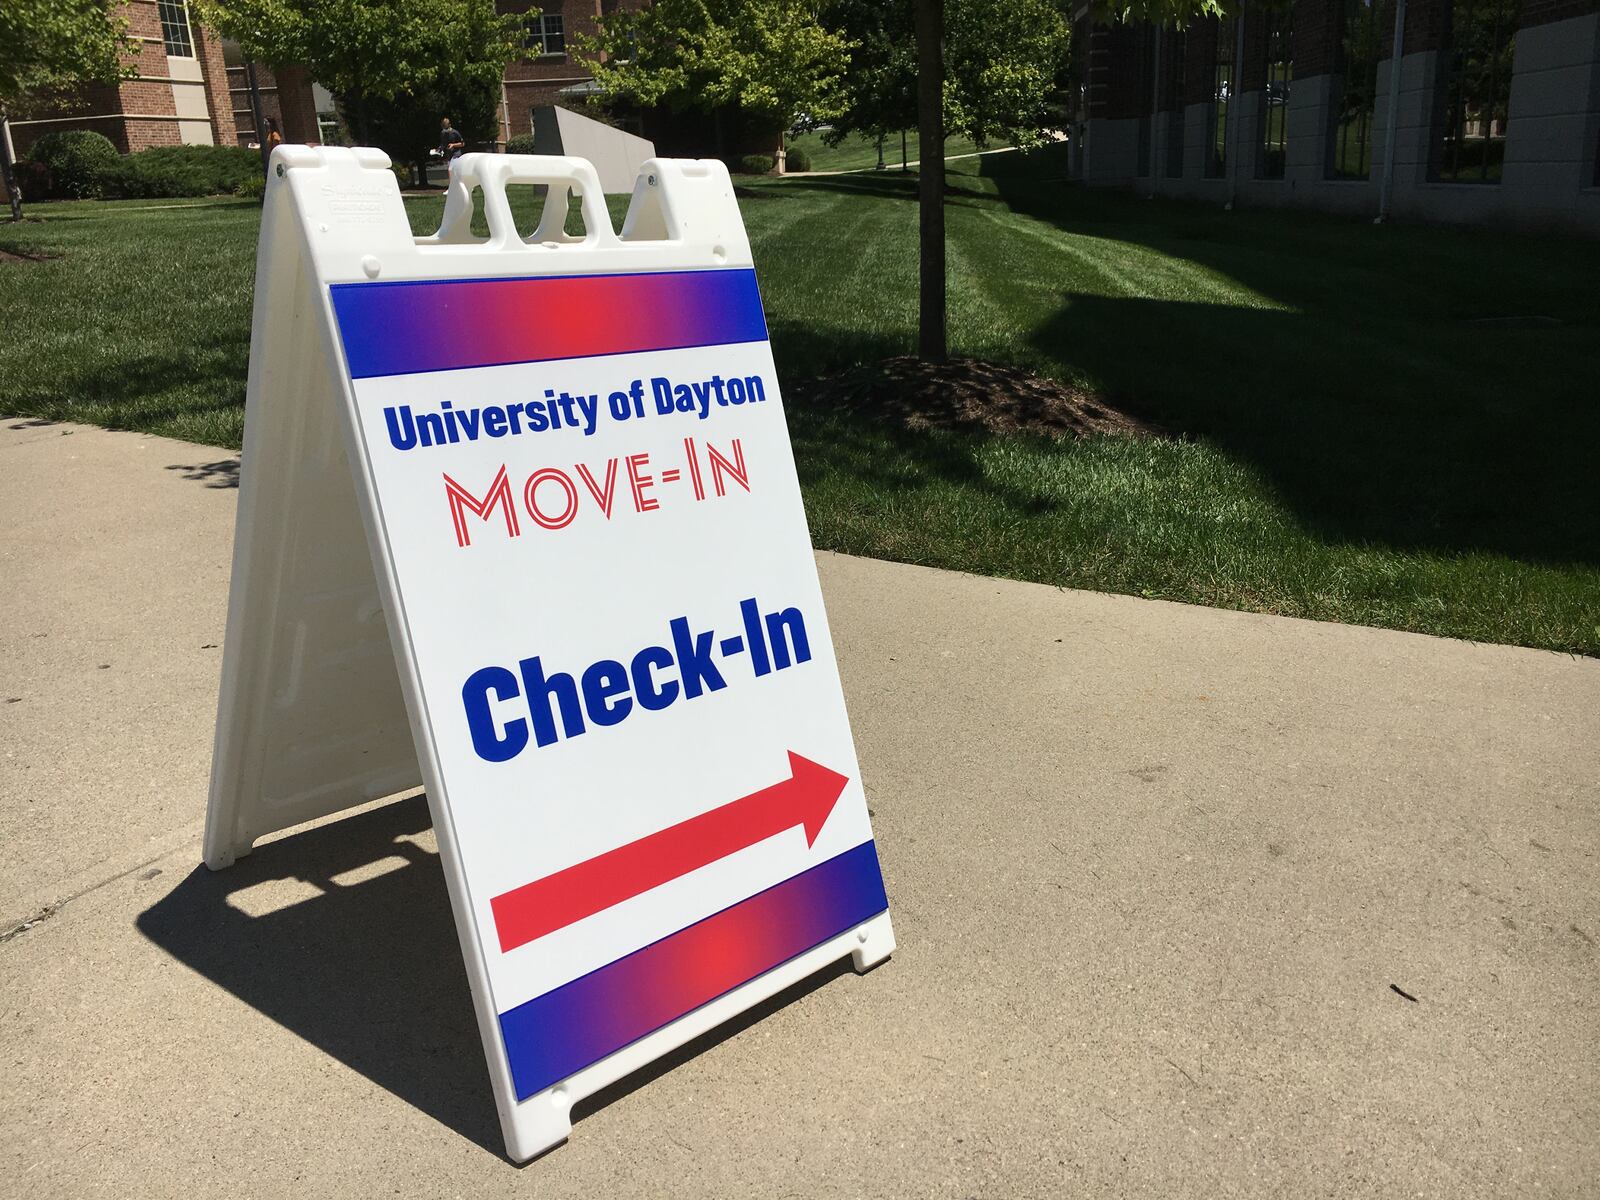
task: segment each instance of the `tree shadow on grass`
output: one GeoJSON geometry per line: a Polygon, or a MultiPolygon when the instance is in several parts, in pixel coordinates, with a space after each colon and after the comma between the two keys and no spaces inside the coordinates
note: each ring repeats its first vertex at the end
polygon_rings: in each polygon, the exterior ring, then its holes
{"type": "MultiPolygon", "coordinates": [[[[504,1153],[500,1129],[439,857],[415,841],[431,824],[426,798],[420,794],[266,844],[224,872],[199,866],[135,921],[141,933],[179,961],[442,1124],[497,1155],[504,1153]]],[[[846,958],[579,1103],[573,1111],[576,1120],[614,1103],[850,970],[846,958]]],[[[252,1071],[249,1041],[242,1039],[227,1069],[252,1071]]]]}
{"type": "MultiPolygon", "coordinates": [[[[1478,230],[1385,226],[1304,212],[1227,211],[1200,203],[1146,200],[1069,184],[1058,173],[1060,150],[1035,155],[986,159],[983,170],[1011,211],[1080,237],[1080,258],[1094,262],[1123,243],[1202,267],[1240,297],[1265,298],[1265,307],[1061,292],[1058,305],[1030,331],[1027,350],[1052,374],[1086,379],[1114,399],[1181,436],[1205,439],[1261,472],[1305,527],[1329,541],[1377,542],[1402,550],[1494,553],[1552,564],[1600,565],[1600,489],[1594,485],[1593,447],[1600,444],[1600,406],[1592,402],[1600,359],[1600,244],[1478,230]]],[[[1137,258],[1119,263],[1138,285],[1137,258]]]]}
{"type": "MultiPolygon", "coordinates": [[[[1332,342],[1317,318],[1286,311],[1068,293],[1032,334],[1023,356],[1052,374],[1116,381],[1104,393],[1108,403],[1177,436],[1205,441],[1253,468],[1305,531],[1327,544],[1372,543],[1403,551],[1451,554],[1482,552],[1553,566],[1600,566],[1600,489],[1594,486],[1593,447],[1600,443],[1600,410],[1572,388],[1500,394],[1474,378],[1487,369],[1476,356],[1495,353],[1482,334],[1443,330],[1439,337],[1479,343],[1436,351],[1458,355],[1452,378],[1440,383],[1434,355],[1388,341],[1382,327],[1350,328],[1332,342]]],[[[801,480],[812,487],[830,474],[855,479],[877,494],[907,493],[941,481],[985,496],[1020,518],[1043,515],[1057,503],[979,461],[988,439],[981,434],[910,431],[870,412],[808,409],[803,380],[785,384],[801,480]]],[[[868,360],[892,351],[875,342],[859,348],[831,348],[834,355],[868,360]]],[[[1527,330],[1528,339],[1573,339],[1577,330],[1527,330]]]]}
{"type": "MultiPolygon", "coordinates": [[[[789,192],[824,192],[863,198],[915,202],[918,198],[918,177],[915,173],[905,175],[884,173],[794,177],[783,182],[780,191],[774,188],[770,194],[779,195],[789,192]]],[[[964,185],[960,177],[947,179],[945,190],[946,207],[973,207],[993,202],[993,197],[964,185]]]]}
{"type": "Polygon", "coordinates": [[[1486,552],[1553,565],[1600,565],[1600,489],[1595,486],[1593,448],[1600,443],[1600,409],[1571,386],[1497,384],[1492,376],[1499,355],[1573,356],[1582,334],[1571,329],[1488,335],[1455,329],[1420,330],[1398,344],[1383,326],[1347,324],[1333,338],[1324,319],[1280,310],[1068,294],[1029,338],[1036,351],[1107,383],[1110,396],[1167,430],[1213,444],[1258,470],[1303,526],[1326,542],[1377,542],[1396,549],[1447,553],[1486,552]],[[1515,351],[1498,343],[1521,339],[1515,351]]]}

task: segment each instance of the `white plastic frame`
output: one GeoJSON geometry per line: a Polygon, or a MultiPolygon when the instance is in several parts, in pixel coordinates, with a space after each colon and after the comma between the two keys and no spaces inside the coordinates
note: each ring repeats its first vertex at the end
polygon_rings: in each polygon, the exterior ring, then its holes
{"type": "Polygon", "coordinates": [[[656,271],[751,265],[750,249],[725,166],[716,162],[654,159],[642,166],[620,236],[613,229],[592,164],[573,158],[469,154],[454,160],[440,230],[414,238],[388,158],[378,150],[279,146],[271,158],[258,259],[240,498],[204,856],[213,870],[231,865],[266,834],[420,785],[426,788],[508,1154],[523,1162],[569,1136],[571,1105],[845,956],[862,972],[889,957],[896,944],[887,912],[802,954],[519,1104],[515,1099],[481,947],[465,903],[466,885],[399,590],[385,551],[384,533],[328,285],[356,281],[656,271]],[[517,183],[549,187],[541,225],[527,239],[517,233],[505,189],[517,183]],[[586,233],[576,238],[563,229],[572,190],[580,195],[586,233]],[[490,232],[486,240],[471,233],[474,193],[481,194],[490,232]]]}

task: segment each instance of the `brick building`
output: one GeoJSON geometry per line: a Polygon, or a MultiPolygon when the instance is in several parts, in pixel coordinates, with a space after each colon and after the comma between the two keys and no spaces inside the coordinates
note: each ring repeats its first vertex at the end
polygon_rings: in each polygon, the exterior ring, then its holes
{"type": "Polygon", "coordinates": [[[1363,215],[1510,225],[1600,233],[1600,0],[1405,0],[1396,72],[1396,0],[1299,0],[1281,11],[1247,8],[1241,18],[1193,23],[1184,30],[1139,24],[1095,26],[1084,12],[1075,25],[1078,86],[1072,160],[1074,172],[1090,184],[1255,206],[1298,206],[1363,215]]]}
{"type": "MultiPolygon", "coordinates": [[[[42,135],[55,129],[84,128],[102,131],[124,152],[177,143],[250,144],[258,142],[256,110],[276,124],[286,141],[316,144],[340,139],[335,99],[300,67],[247,64],[237,47],[206,28],[189,12],[186,0],[123,0],[122,12],[138,45],[137,77],[116,84],[87,86],[63,109],[10,123],[17,152],[23,154],[42,135]]],[[[569,54],[570,38],[594,31],[600,14],[635,0],[499,0],[501,12],[542,11],[527,40],[529,55],[508,65],[504,78],[498,142],[532,132],[532,110],[538,106],[579,101],[592,89],[592,77],[569,54]]]]}
{"type": "Polygon", "coordinates": [[[122,10],[136,44],[135,76],[113,85],[88,85],[67,106],[10,123],[16,151],[24,154],[36,139],[53,130],[73,128],[94,129],[104,134],[124,152],[180,143],[231,144],[238,139],[220,38],[189,18],[184,0],[125,0],[122,10]]]}

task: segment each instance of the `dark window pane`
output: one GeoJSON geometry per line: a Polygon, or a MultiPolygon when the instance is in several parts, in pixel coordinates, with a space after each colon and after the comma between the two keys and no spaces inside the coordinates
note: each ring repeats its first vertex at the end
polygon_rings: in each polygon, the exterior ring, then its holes
{"type": "Polygon", "coordinates": [[[1518,0],[1454,0],[1450,7],[1450,44],[1446,57],[1436,128],[1434,179],[1453,182],[1498,183],[1501,179],[1515,35],[1519,5],[1518,0]]]}
{"type": "Polygon", "coordinates": [[[1151,165],[1151,144],[1153,117],[1151,109],[1154,63],[1156,52],[1156,34],[1153,26],[1146,24],[1140,26],[1136,58],[1137,68],[1135,83],[1140,115],[1137,129],[1136,176],[1140,178],[1149,176],[1151,165]]]}
{"type": "Polygon", "coordinates": [[[1208,151],[1205,175],[1212,177],[1223,177],[1226,173],[1226,159],[1228,112],[1233,86],[1233,65],[1235,34],[1234,20],[1230,19],[1217,24],[1211,106],[1211,142],[1208,151]]]}
{"type": "Polygon", "coordinates": [[[1281,179],[1285,176],[1288,104],[1292,77],[1292,10],[1265,13],[1267,24],[1265,86],[1263,101],[1263,144],[1260,170],[1262,178],[1281,179]]]}
{"type": "Polygon", "coordinates": [[[1328,173],[1329,178],[1363,179],[1370,178],[1373,128],[1379,64],[1385,31],[1393,25],[1392,0],[1345,0],[1335,76],[1336,88],[1331,107],[1331,131],[1328,173]]]}
{"type": "Polygon", "coordinates": [[[1184,166],[1184,138],[1186,118],[1185,85],[1186,36],[1181,30],[1169,35],[1164,52],[1164,110],[1168,113],[1165,146],[1165,176],[1172,178],[1182,178],[1184,166]]]}

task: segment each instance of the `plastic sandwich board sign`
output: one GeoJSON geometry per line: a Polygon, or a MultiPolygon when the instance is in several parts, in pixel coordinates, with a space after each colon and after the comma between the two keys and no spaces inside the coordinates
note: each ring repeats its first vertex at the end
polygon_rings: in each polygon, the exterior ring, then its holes
{"type": "Polygon", "coordinates": [[[468,154],[454,162],[439,233],[415,239],[386,157],[377,151],[279,146],[271,159],[259,251],[239,514],[204,858],[220,870],[267,833],[420,785],[425,787],[510,1157],[524,1161],[568,1136],[572,1103],[846,955],[862,970],[892,953],[893,933],[811,548],[751,255],[727,172],[719,163],[655,159],[643,165],[620,237],[612,228],[593,168],[581,159],[468,154]],[[539,228],[519,233],[506,190],[529,184],[548,189],[539,228]],[[566,232],[572,195],[581,200],[582,235],[566,232]],[[480,199],[488,236],[472,230],[480,199]]]}

